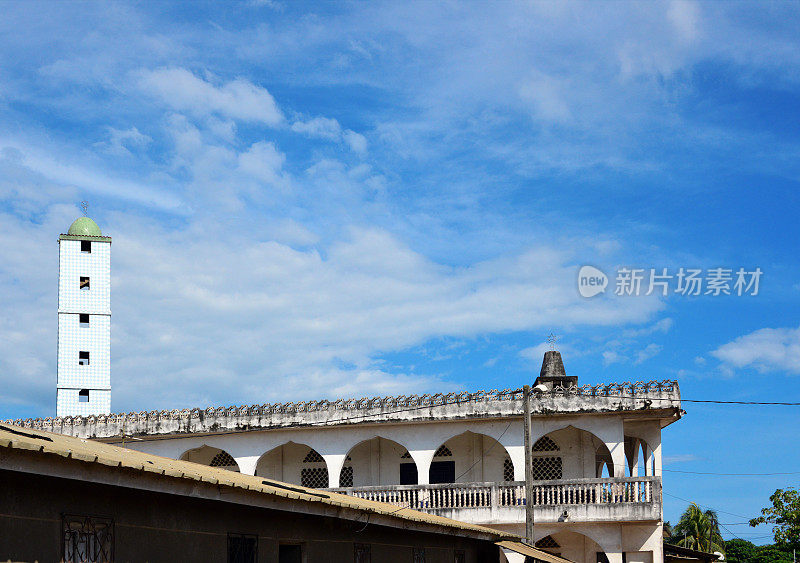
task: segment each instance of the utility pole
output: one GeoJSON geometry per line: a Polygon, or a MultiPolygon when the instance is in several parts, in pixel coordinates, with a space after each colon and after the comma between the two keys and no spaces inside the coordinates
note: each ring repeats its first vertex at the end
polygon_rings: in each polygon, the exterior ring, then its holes
{"type": "Polygon", "coordinates": [[[534,511],[534,498],[532,485],[533,479],[532,464],[531,425],[531,407],[530,400],[531,390],[529,385],[523,385],[523,391],[524,413],[524,427],[525,491],[526,529],[526,538],[530,545],[533,545],[534,511]]]}

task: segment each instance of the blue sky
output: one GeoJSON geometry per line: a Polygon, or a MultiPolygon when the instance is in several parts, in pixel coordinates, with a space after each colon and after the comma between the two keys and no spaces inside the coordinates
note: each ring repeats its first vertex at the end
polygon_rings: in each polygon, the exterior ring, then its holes
{"type": "MultiPolygon", "coordinates": [[[[686,399],[800,401],[800,270],[797,259],[800,159],[800,14],[796,3],[505,3],[291,3],[256,1],[237,3],[6,3],[0,27],[0,299],[0,418],[53,415],[55,394],[57,236],[79,215],[79,201],[90,200],[90,214],[113,239],[113,409],[122,411],[519,386],[538,373],[547,333],[555,331],[569,372],[585,383],[678,378],[686,399]],[[620,268],[761,268],[763,275],[757,296],[614,296],[614,273],[620,268]],[[607,292],[587,300],[576,291],[577,271],[584,263],[599,267],[612,278],[607,292]]],[[[687,405],[687,417],[665,430],[665,491],[718,509],[734,534],[762,542],[769,531],[735,524],[755,515],[774,488],[797,484],[797,476],[747,477],[702,476],[677,471],[752,473],[791,471],[800,465],[797,408],[687,405]]],[[[664,517],[675,522],[686,502],[667,496],[664,517]]]]}

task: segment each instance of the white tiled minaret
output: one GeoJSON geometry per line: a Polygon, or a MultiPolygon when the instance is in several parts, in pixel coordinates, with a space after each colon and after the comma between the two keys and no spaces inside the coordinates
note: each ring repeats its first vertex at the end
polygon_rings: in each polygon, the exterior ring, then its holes
{"type": "Polygon", "coordinates": [[[97,224],[89,217],[79,217],[70,227],[67,234],[60,235],[59,240],[58,346],[57,387],[57,416],[84,416],[110,413],[111,392],[110,371],[110,257],[111,237],[103,236],[97,224]]]}

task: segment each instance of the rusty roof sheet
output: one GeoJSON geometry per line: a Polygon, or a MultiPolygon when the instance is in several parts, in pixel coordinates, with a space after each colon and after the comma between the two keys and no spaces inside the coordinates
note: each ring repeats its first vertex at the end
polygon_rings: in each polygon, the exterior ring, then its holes
{"type": "Polygon", "coordinates": [[[381,515],[402,521],[409,521],[458,530],[476,535],[489,536],[495,541],[518,538],[512,534],[439,516],[337,493],[307,488],[186,461],[162,457],[95,441],[4,424],[0,424],[0,447],[40,453],[105,466],[112,470],[126,469],[161,475],[179,480],[187,480],[227,486],[249,491],[311,503],[321,503],[381,515]]]}

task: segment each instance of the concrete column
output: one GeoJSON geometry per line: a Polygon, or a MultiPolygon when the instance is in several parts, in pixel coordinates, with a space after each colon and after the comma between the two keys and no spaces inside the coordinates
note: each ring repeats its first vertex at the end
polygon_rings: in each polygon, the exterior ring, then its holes
{"type": "Polygon", "coordinates": [[[429,473],[432,460],[436,450],[409,450],[410,454],[416,463],[418,472],[418,484],[422,485],[425,484],[429,484],[429,473]]]}
{"type": "Polygon", "coordinates": [[[242,474],[255,475],[256,467],[260,456],[246,456],[242,457],[234,458],[242,474]]]}
{"type": "Polygon", "coordinates": [[[514,470],[514,481],[525,481],[525,461],[524,446],[507,446],[506,449],[513,464],[514,470]]]}
{"type": "Polygon", "coordinates": [[[326,463],[329,476],[329,481],[328,488],[339,488],[339,480],[342,467],[346,458],[346,454],[324,454],[322,456],[326,463]]]}

